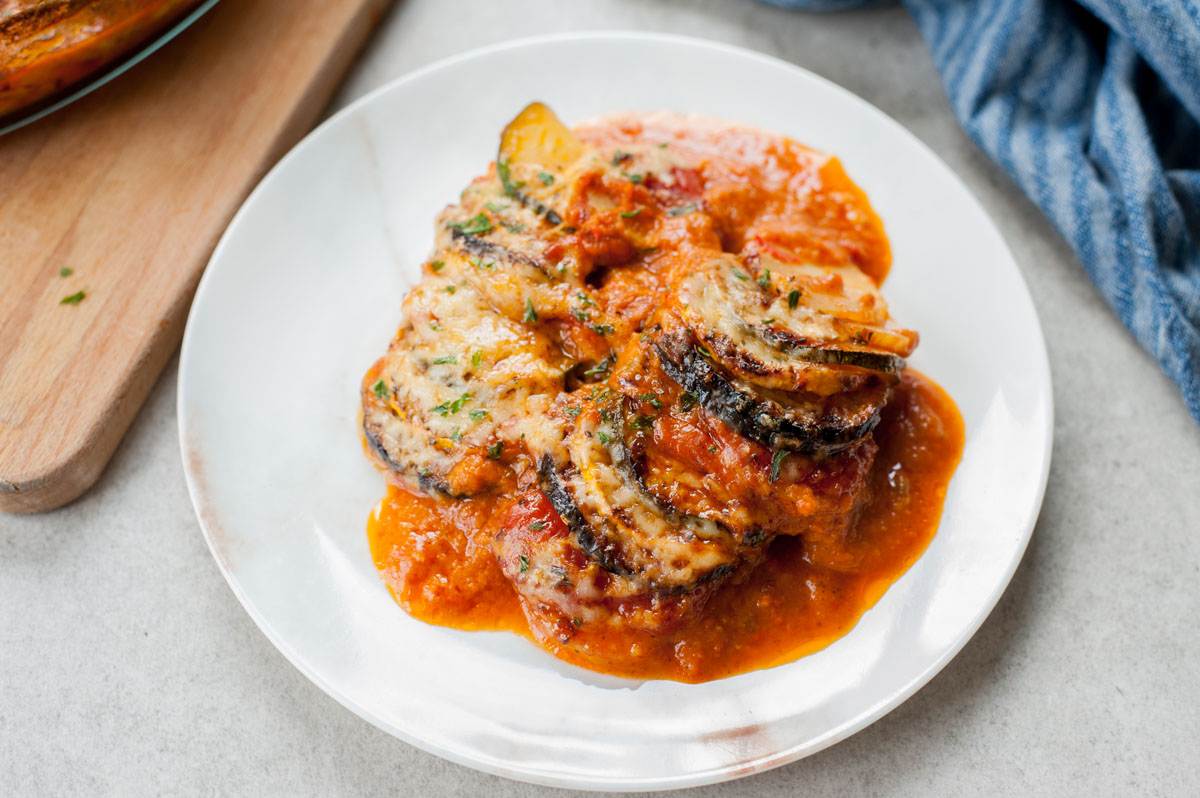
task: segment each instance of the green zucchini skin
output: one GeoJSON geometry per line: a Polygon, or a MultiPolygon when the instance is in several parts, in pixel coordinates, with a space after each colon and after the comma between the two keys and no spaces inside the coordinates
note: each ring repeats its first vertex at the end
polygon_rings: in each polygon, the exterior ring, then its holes
{"type": "Polygon", "coordinates": [[[854,349],[841,349],[834,347],[812,347],[804,340],[792,335],[787,330],[771,327],[755,326],[754,331],[759,337],[776,346],[784,353],[794,358],[816,364],[859,368],[893,376],[898,375],[906,366],[906,359],[891,353],[854,349]]]}
{"type": "Polygon", "coordinates": [[[816,398],[805,406],[798,403],[785,406],[761,395],[750,385],[738,386],[702,353],[693,336],[677,334],[668,335],[659,333],[654,343],[663,371],[686,390],[698,396],[702,405],[740,434],[775,450],[784,450],[813,455],[832,455],[852,447],[872,431],[878,423],[887,397],[887,386],[879,386],[876,390],[816,398]]]}

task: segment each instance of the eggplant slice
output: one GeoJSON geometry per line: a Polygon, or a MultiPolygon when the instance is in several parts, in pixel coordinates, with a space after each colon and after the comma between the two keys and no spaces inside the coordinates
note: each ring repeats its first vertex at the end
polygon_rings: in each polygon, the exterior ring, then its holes
{"type": "Polygon", "coordinates": [[[427,488],[458,496],[464,494],[447,475],[468,454],[487,457],[489,448],[520,435],[521,418],[537,411],[537,395],[554,396],[563,389],[563,376],[570,365],[550,340],[535,330],[497,314],[471,286],[442,277],[428,277],[405,301],[405,323],[383,359],[367,374],[362,390],[364,434],[383,466],[427,488]]]}
{"type": "Polygon", "coordinates": [[[879,421],[882,409],[890,395],[890,385],[884,380],[876,377],[855,390],[827,395],[801,392],[785,393],[762,388],[724,373],[695,338],[684,330],[667,331],[663,329],[655,336],[654,343],[664,372],[688,391],[696,395],[703,406],[743,436],[776,450],[814,454],[831,455],[850,448],[872,431],[879,421]]]}

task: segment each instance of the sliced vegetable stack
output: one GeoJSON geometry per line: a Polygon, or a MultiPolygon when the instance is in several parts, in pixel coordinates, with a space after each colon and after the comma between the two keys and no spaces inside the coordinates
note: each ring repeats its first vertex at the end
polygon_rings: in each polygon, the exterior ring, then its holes
{"type": "Polygon", "coordinates": [[[439,219],[435,253],[405,304],[405,322],[390,348],[363,378],[363,426],[370,450],[397,484],[460,501],[495,496],[489,543],[539,639],[585,648],[600,628],[632,628],[662,635],[695,616],[724,581],[743,579],[765,556],[775,536],[803,536],[813,527],[849,529],[878,448],[871,435],[918,338],[892,321],[878,286],[890,257],[876,219],[863,219],[858,244],[815,235],[801,240],[776,222],[808,213],[861,213],[859,197],[846,196],[844,207],[816,208],[802,196],[801,168],[841,168],[784,139],[772,168],[747,167],[761,152],[734,159],[707,149],[694,120],[665,115],[571,133],[543,104],[533,103],[505,128],[497,161],[439,219]],[[779,206],[762,198],[784,194],[791,205],[779,206]]]}

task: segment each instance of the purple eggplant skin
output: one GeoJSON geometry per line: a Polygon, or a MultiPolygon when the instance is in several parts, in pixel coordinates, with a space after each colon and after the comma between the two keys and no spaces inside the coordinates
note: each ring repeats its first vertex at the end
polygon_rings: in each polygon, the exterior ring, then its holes
{"type": "Polygon", "coordinates": [[[868,400],[845,409],[808,403],[786,406],[758,395],[751,387],[738,387],[706,356],[691,335],[659,334],[653,342],[663,371],[683,388],[699,397],[700,403],[741,435],[773,449],[816,455],[832,455],[850,448],[872,432],[879,421],[887,390],[881,391],[880,401],[868,400]]]}

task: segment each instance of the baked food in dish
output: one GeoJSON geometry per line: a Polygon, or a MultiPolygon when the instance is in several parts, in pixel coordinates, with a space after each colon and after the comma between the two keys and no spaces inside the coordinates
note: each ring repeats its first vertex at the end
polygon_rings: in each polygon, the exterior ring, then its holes
{"type": "Polygon", "coordinates": [[[52,98],[126,56],[198,4],[201,0],[0,0],[0,119],[52,98]]]}
{"type": "Polygon", "coordinates": [[[892,320],[879,287],[891,263],[882,225],[835,159],[762,131],[672,114],[625,115],[569,130],[543,105],[534,102],[504,130],[497,161],[438,220],[434,254],[405,302],[403,327],[362,381],[363,427],[369,450],[393,484],[369,525],[375,561],[399,602],[420,618],[467,628],[512,628],[569,661],[614,673],[700,681],[793,658],[839,637],[918,555],[935,531],[942,498],[962,446],[962,426],[952,402],[934,384],[904,368],[919,336],[892,320]]]}

